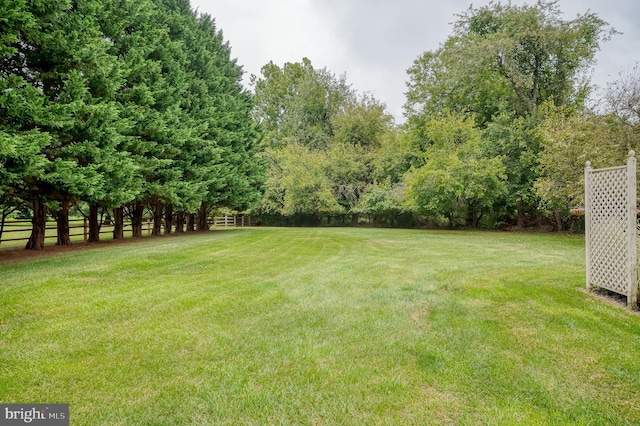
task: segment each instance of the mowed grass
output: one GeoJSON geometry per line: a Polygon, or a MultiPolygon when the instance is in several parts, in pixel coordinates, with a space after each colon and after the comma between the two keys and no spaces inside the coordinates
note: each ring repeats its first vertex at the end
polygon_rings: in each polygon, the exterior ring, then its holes
{"type": "Polygon", "coordinates": [[[362,229],[267,229],[255,228],[139,241],[0,264],[0,403],[69,403],[72,425],[325,424],[369,425],[480,424],[573,425],[640,424],[640,317],[584,293],[584,241],[581,237],[531,234],[362,229]]]}

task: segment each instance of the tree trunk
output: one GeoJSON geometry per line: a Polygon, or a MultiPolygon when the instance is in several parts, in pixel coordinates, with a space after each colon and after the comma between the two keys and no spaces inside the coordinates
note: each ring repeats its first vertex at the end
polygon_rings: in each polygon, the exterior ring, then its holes
{"type": "Polygon", "coordinates": [[[559,232],[564,231],[564,227],[560,212],[559,210],[554,210],[553,213],[556,224],[556,231],[559,232]]]}
{"type": "Polygon", "coordinates": [[[9,208],[2,209],[1,212],[2,212],[0,216],[0,244],[2,241],[2,237],[8,215],[17,210],[17,207],[7,207],[9,208]]]}
{"type": "Polygon", "coordinates": [[[197,218],[197,230],[200,231],[204,231],[209,229],[208,222],[208,210],[206,206],[202,205],[199,210],[197,218]]]}
{"type": "Polygon", "coordinates": [[[2,241],[2,237],[4,230],[6,218],[7,217],[6,210],[2,210],[2,214],[0,218],[0,245],[2,241]]]}
{"type": "Polygon", "coordinates": [[[98,242],[100,238],[100,224],[98,218],[98,208],[97,204],[91,204],[89,214],[89,227],[88,242],[98,242]]]}
{"type": "Polygon", "coordinates": [[[178,212],[176,216],[176,227],[175,232],[178,233],[184,233],[185,216],[185,212],[178,212]]]}
{"type": "Polygon", "coordinates": [[[153,221],[152,236],[160,236],[162,233],[162,220],[163,216],[162,215],[163,209],[161,201],[157,200],[154,206],[154,214],[153,221]]]}
{"type": "Polygon", "coordinates": [[[64,199],[61,203],[61,209],[55,214],[56,218],[57,226],[57,240],[56,245],[70,245],[71,243],[70,239],[69,218],[69,201],[64,199]]]}
{"type": "Polygon", "coordinates": [[[172,205],[167,205],[165,208],[165,233],[167,234],[171,234],[172,230],[173,222],[173,212],[172,205]]]}
{"type": "Polygon", "coordinates": [[[468,214],[466,221],[466,225],[469,227],[478,228],[481,217],[482,219],[482,214],[477,212],[477,210],[470,208],[468,214]]]}
{"type": "Polygon", "coordinates": [[[123,207],[113,209],[113,213],[114,217],[113,218],[113,227],[114,225],[113,234],[113,240],[120,239],[124,239],[124,222],[123,207]]]}
{"type": "Polygon", "coordinates": [[[136,201],[133,209],[131,213],[132,229],[132,238],[138,238],[142,237],[143,217],[144,207],[141,201],[136,201]]]}
{"type": "Polygon", "coordinates": [[[517,219],[517,228],[522,229],[525,227],[525,215],[524,208],[522,200],[520,200],[518,204],[517,219]]]}
{"type": "Polygon", "coordinates": [[[187,232],[191,232],[195,231],[195,215],[191,213],[190,213],[188,214],[187,215],[187,221],[186,228],[187,232]]]}
{"type": "Polygon", "coordinates": [[[32,229],[30,237],[25,248],[29,250],[40,250],[43,248],[44,244],[46,228],[46,205],[43,204],[40,199],[36,197],[33,201],[32,205],[33,209],[32,229]]]}
{"type": "Polygon", "coordinates": [[[448,212],[446,216],[448,220],[448,227],[451,229],[455,228],[454,227],[454,213],[452,212],[448,212]]]}

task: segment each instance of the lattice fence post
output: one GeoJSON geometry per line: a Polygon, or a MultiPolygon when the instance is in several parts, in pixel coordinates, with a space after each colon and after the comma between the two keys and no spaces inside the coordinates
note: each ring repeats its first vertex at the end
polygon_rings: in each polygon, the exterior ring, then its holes
{"type": "Polygon", "coordinates": [[[591,196],[592,186],[590,177],[592,169],[590,160],[586,162],[584,181],[585,185],[585,236],[586,242],[585,246],[586,254],[586,288],[589,292],[592,288],[591,281],[591,271],[592,267],[591,262],[591,248],[592,244],[591,239],[592,232],[591,231],[591,196]]]}
{"type": "Polygon", "coordinates": [[[627,206],[629,218],[627,231],[628,239],[628,257],[629,261],[628,290],[627,298],[629,307],[632,309],[637,309],[637,295],[638,291],[637,274],[637,241],[638,237],[637,226],[636,174],[637,162],[634,151],[630,151],[627,163],[627,206]]]}

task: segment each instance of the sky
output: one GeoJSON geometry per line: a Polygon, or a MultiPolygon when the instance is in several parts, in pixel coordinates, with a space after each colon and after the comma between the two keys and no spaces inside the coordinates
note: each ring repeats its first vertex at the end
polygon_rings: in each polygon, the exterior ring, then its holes
{"type": "MultiPolygon", "coordinates": [[[[192,7],[215,18],[218,29],[222,30],[224,39],[230,43],[232,56],[245,71],[244,84],[249,88],[249,77],[253,74],[259,76],[261,67],[271,61],[280,67],[287,62],[299,62],[306,56],[315,68],[325,68],[337,76],[345,74],[348,83],[359,93],[370,93],[385,104],[398,123],[403,122],[402,109],[405,99],[407,75],[406,71],[422,52],[436,50],[452,33],[456,14],[463,12],[472,5],[476,8],[489,4],[489,0],[442,0],[438,1],[418,0],[191,0],[192,7]]],[[[640,2],[636,0],[559,0],[558,4],[565,20],[570,20],[589,11],[596,14],[620,33],[602,44],[592,76],[592,83],[601,88],[620,77],[620,73],[629,73],[640,59],[640,2]]],[[[513,4],[534,4],[536,0],[526,1],[513,0],[513,4]]]]}

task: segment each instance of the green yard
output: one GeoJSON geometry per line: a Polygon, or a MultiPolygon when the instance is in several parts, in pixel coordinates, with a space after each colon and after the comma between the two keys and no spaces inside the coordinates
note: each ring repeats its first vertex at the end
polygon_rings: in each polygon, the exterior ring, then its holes
{"type": "Polygon", "coordinates": [[[71,425],[316,424],[399,424],[589,425],[640,424],[640,317],[584,293],[584,241],[581,237],[533,234],[363,229],[269,229],[253,228],[107,244],[92,249],[45,254],[39,257],[0,263],[0,401],[4,403],[70,403],[71,425]]]}

